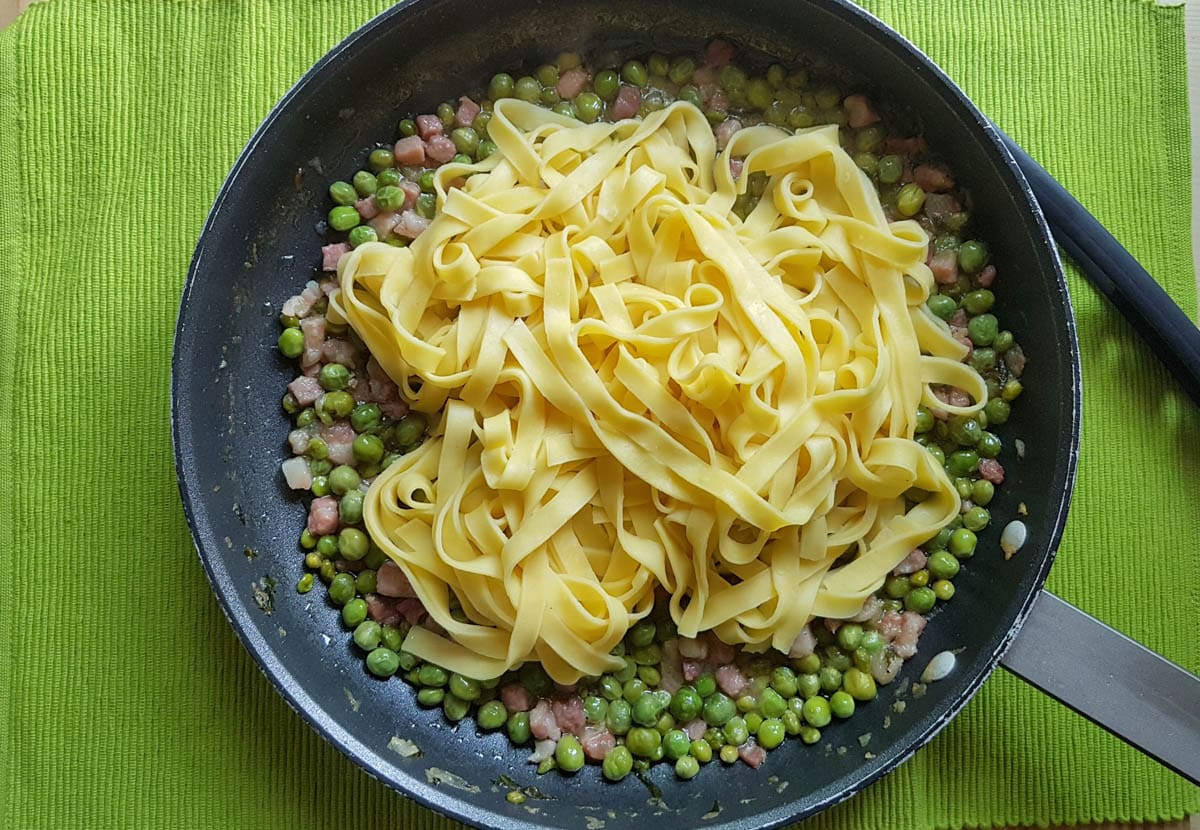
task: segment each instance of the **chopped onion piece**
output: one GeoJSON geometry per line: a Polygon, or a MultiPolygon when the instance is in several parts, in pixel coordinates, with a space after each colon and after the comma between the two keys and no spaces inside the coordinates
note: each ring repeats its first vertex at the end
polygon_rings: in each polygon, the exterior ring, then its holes
{"type": "Polygon", "coordinates": [[[950,651],[943,651],[933,657],[922,673],[921,680],[925,684],[943,679],[952,672],[956,664],[956,658],[954,653],[950,651]]]}
{"type": "Polygon", "coordinates": [[[1001,535],[1000,544],[1006,559],[1010,559],[1024,544],[1027,538],[1027,529],[1023,521],[1013,520],[1005,527],[1001,535]]]}

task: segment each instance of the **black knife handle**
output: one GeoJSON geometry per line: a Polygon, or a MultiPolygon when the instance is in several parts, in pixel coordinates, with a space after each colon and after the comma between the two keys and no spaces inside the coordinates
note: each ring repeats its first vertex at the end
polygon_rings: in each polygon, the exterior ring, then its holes
{"type": "Polygon", "coordinates": [[[1125,248],[1102,226],[1099,221],[1039,164],[1006,135],[996,129],[1032,188],[1056,240],[1089,280],[1133,326],[1194,402],[1200,406],[1200,329],[1125,248]]]}

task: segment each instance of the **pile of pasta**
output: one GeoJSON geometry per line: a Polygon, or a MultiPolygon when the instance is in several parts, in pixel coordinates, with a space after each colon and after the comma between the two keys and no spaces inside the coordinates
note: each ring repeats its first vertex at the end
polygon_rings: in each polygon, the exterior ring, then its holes
{"type": "Polygon", "coordinates": [[[470,678],[489,679],[533,659],[561,684],[621,667],[611,652],[631,626],[664,600],[682,637],[710,631],[727,643],[786,652],[810,618],[850,618],[904,557],[959,513],[959,497],[936,459],[912,438],[919,403],[966,414],[985,403],[984,382],[961,361],[965,351],[924,305],[935,283],[926,265],[927,236],[914,221],[888,222],[870,183],[839,145],[836,126],[791,134],[765,125],[742,129],[719,154],[711,127],[696,108],[681,102],[637,120],[586,125],[519,100],[498,101],[488,130],[500,151],[479,164],[445,164],[436,174],[439,215],[408,249],[367,243],[342,258],[331,314],[343,316],[406,395],[436,422],[427,441],[383,470],[366,494],[364,521],[373,540],[406,573],[435,626],[412,628],[403,648],[470,678]],[[751,175],[766,174],[765,194],[743,221],[732,209],[751,175]],[[975,404],[956,408],[933,397],[934,384],[963,388],[975,404]]]}

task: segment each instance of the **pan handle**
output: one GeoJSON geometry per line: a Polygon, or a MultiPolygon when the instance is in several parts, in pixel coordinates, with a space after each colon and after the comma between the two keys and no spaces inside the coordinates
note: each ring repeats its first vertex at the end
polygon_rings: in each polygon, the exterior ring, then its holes
{"type": "Polygon", "coordinates": [[[1043,589],[1034,602],[1030,613],[999,663],[1009,671],[1196,784],[1200,784],[1200,678],[1187,671],[1043,589]]]}

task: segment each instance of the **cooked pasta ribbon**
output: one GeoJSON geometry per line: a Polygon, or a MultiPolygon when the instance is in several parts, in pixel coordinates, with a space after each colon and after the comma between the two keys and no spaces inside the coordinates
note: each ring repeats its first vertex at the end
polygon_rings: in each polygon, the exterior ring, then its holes
{"type": "Polygon", "coordinates": [[[719,155],[710,126],[696,108],[680,102],[639,120],[586,125],[515,99],[497,101],[488,132],[500,151],[477,165],[447,164],[435,174],[440,214],[408,249],[367,243],[342,258],[332,312],[345,318],[418,410],[441,416],[427,441],[380,472],[365,497],[364,520],[372,538],[405,573],[437,626],[413,627],[403,648],[464,675],[486,680],[533,659],[561,684],[621,667],[611,651],[663,593],[681,636],[710,631],[727,643],[786,651],[811,617],[852,617],[904,557],[959,513],[960,500],[940,464],[912,437],[921,402],[956,411],[976,411],[987,398],[983,381],[960,362],[966,351],[924,305],[935,284],[925,262],[928,237],[914,221],[888,222],[870,183],[841,148],[833,125],[790,134],[765,125],[743,129],[719,155]],[[733,208],[758,173],[766,175],[765,193],[743,221],[733,208]],[[932,396],[937,385],[959,386],[975,400],[971,407],[953,409],[932,396]],[[927,493],[910,507],[904,496],[927,493]]]}

